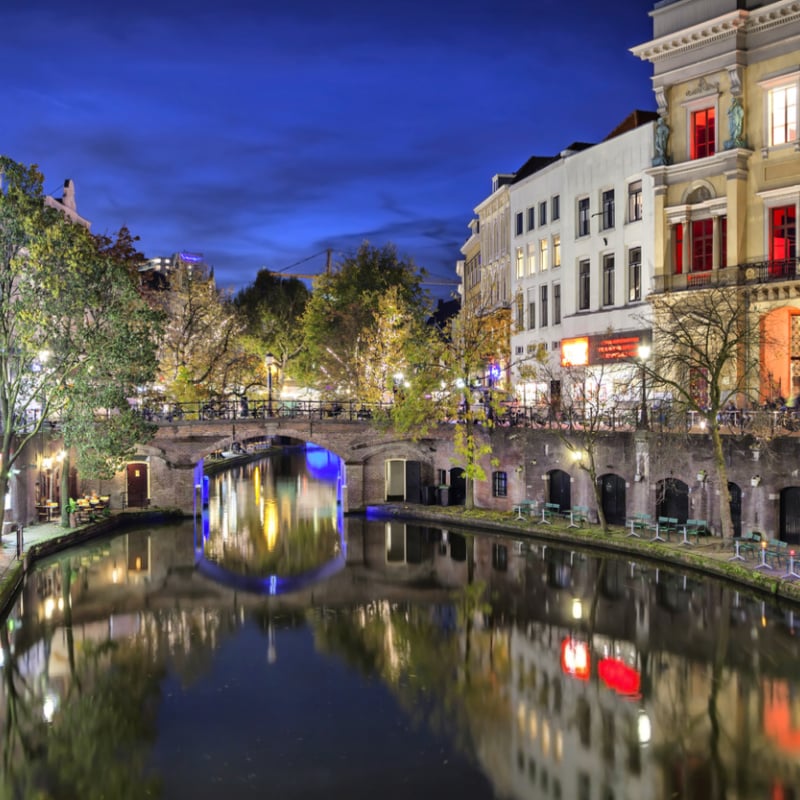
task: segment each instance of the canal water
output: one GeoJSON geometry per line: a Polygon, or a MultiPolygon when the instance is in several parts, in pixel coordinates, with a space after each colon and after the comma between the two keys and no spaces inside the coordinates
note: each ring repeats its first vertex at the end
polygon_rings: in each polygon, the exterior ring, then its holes
{"type": "Polygon", "coordinates": [[[800,797],[800,681],[797,609],[660,565],[390,519],[341,516],[339,461],[322,449],[285,451],[208,478],[208,503],[194,522],[138,528],[61,554],[37,566],[0,631],[2,650],[2,794],[10,798],[322,798],[495,798],[583,800],[757,798],[784,800],[800,797]]]}

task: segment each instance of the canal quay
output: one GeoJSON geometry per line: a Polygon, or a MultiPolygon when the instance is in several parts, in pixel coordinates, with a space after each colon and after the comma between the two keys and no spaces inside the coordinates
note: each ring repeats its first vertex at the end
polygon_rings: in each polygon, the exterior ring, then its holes
{"type": "MultiPolygon", "coordinates": [[[[584,523],[576,527],[566,518],[543,525],[529,516],[455,507],[439,507],[402,502],[371,506],[366,516],[430,523],[444,528],[453,527],[518,538],[520,552],[530,544],[570,547],[646,560],[693,571],[729,581],[770,596],[800,602],[800,563],[794,562],[794,551],[788,551],[779,557],[763,555],[758,548],[740,549],[741,542],[726,542],[715,536],[694,537],[687,545],[680,531],[672,533],[662,541],[653,541],[657,533],[645,531],[634,537],[627,527],[613,526],[605,533],[596,525],[584,523]]],[[[22,557],[18,557],[18,542],[15,535],[3,537],[0,549],[0,609],[6,609],[25,579],[26,572],[37,560],[101,537],[109,536],[136,525],[179,519],[174,510],[116,512],[101,521],[66,530],[59,522],[40,523],[23,529],[22,557]]]]}

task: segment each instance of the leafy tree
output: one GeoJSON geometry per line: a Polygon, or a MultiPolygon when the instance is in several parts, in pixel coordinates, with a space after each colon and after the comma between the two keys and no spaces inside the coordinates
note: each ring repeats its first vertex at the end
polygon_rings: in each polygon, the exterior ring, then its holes
{"type": "Polygon", "coordinates": [[[161,293],[162,305],[167,315],[167,322],[159,353],[159,375],[169,396],[178,402],[193,402],[213,396],[223,397],[240,377],[241,370],[250,363],[246,351],[237,344],[244,327],[231,302],[217,288],[213,277],[195,268],[181,268],[171,278],[170,291],[161,293]]]}
{"type": "Polygon", "coordinates": [[[263,385],[267,382],[264,355],[271,352],[276,360],[279,391],[280,382],[294,360],[298,358],[303,351],[304,333],[302,320],[311,294],[301,280],[294,278],[281,278],[266,270],[260,270],[253,284],[243,289],[235,296],[233,301],[244,321],[244,333],[241,345],[250,357],[249,369],[252,382],[263,385]]]}
{"type": "Polygon", "coordinates": [[[92,476],[110,472],[129,455],[136,442],[149,439],[152,430],[132,410],[127,399],[135,393],[135,387],[151,379],[155,368],[155,344],[162,318],[142,300],[131,277],[130,263],[135,257],[129,232],[124,228],[115,239],[95,235],[43,203],[42,176],[35,166],[23,166],[5,157],[0,158],[0,369],[0,497],[5,495],[11,471],[25,447],[38,434],[45,420],[60,420],[66,446],[77,450],[79,469],[92,476]]]}
{"type": "Polygon", "coordinates": [[[412,261],[400,259],[394,245],[388,244],[381,248],[373,247],[365,241],[354,256],[344,258],[333,271],[322,275],[314,281],[313,293],[303,317],[304,351],[292,372],[301,382],[332,394],[342,394],[358,397],[368,381],[367,372],[374,367],[376,360],[369,350],[381,321],[379,317],[380,300],[393,288],[397,288],[393,302],[407,317],[408,324],[413,325],[427,315],[428,301],[422,287],[423,276],[412,261]]]}
{"type": "Polygon", "coordinates": [[[474,482],[486,480],[485,460],[492,452],[491,442],[484,432],[492,427],[499,411],[500,393],[484,390],[485,377],[491,364],[508,360],[508,318],[505,312],[491,312],[469,307],[447,322],[443,329],[429,328],[427,336],[417,338],[409,350],[410,369],[407,389],[393,407],[392,420],[397,429],[418,438],[443,420],[454,420],[453,433],[454,450],[458,464],[463,467],[465,480],[465,507],[474,508],[474,482]]]}
{"type": "Polygon", "coordinates": [[[679,412],[693,412],[703,420],[712,443],[712,450],[718,481],[719,511],[723,537],[730,538],[734,532],[730,506],[727,469],[722,442],[723,411],[728,400],[737,398],[746,402],[757,402],[751,395],[758,379],[759,367],[757,348],[749,346],[758,339],[756,328],[748,317],[740,295],[735,289],[722,287],[699,290],[658,298],[654,306],[653,331],[654,359],[645,370],[654,388],[662,390],[679,412]]]}

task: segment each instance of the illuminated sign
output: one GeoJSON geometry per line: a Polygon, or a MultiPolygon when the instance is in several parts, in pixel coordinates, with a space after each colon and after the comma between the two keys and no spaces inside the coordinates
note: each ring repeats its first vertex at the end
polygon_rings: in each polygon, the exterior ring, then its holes
{"type": "Polygon", "coordinates": [[[589,364],[589,340],[586,336],[579,338],[562,340],[561,347],[561,366],[585,366],[589,364]]]}
{"type": "Polygon", "coordinates": [[[607,686],[622,696],[639,696],[641,679],[639,672],[618,659],[612,658],[604,658],[599,661],[597,667],[598,676],[607,686]]]}
{"type": "Polygon", "coordinates": [[[585,642],[575,640],[570,637],[568,637],[563,640],[561,647],[561,665],[563,672],[576,678],[585,681],[589,679],[590,671],[590,658],[588,646],[585,642]]]}
{"type": "Polygon", "coordinates": [[[639,355],[639,346],[650,344],[650,331],[643,330],[631,332],[618,336],[601,336],[597,335],[565,339],[561,343],[561,365],[565,367],[576,367],[620,361],[638,361],[639,355]]]}

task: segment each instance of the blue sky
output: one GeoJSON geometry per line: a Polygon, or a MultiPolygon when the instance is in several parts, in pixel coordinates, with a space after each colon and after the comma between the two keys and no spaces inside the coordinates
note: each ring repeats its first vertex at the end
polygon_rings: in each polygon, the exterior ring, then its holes
{"type": "MultiPolygon", "coordinates": [[[[404,2],[275,0],[117,0],[107,3],[6,0],[2,5],[0,153],[44,171],[46,192],[59,196],[65,178],[75,180],[78,209],[100,234],[128,225],[148,258],[186,250],[203,253],[222,286],[238,289],[251,283],[260,268],[279,269],[304,261],[286,273],[322,271],[327,247],[335,256],[352,253],[365,238],[378,247],[390,242],[438,280],[455,280],[455,264],[475,205],[488,195],[492,174],[516,170],[530,155],[552,155],[573,141],[599,141],[635,108],[654,109],[650,65],[637,60],[628,49],[651,38],[651,0],[621,0],[617,3],[498,0],[408,0],[404,2]]],[[[432,285],[431,291],[444,297],[451,289],[432,285]]]]}

